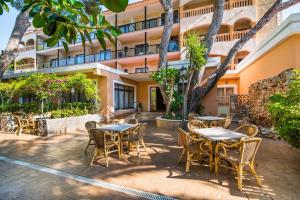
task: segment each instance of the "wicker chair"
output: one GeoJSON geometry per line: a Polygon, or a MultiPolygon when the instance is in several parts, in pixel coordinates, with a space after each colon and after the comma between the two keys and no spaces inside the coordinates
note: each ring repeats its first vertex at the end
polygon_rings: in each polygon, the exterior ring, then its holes
{"type": "Polygon", "coordinates": [[[245,134],[249,137],[254,137],[258,134],[259,130],[258,130],[257,126],[256,126],[252,124],[245,124],[247,125],[243,125],[234,130],[234,131],[239,132],[245,134]]]}
{"type": "Polygon", "coordinates": [[[196,139],[192,137],[186,132],[180,128],[177,130],[179,131],[178,140],[178,144],[183,147],[183,150],[178,161],[178,163],[180,163],[185,153],[187,156],[185,172],[189,172],[191,162],[194,161],[203,160],[205,156],[209,156],[210,170],[212,170],[212,160],[213,162],[212,155],[212,145],[210,141],[203,139],[196,139]],[[194,159],[197,155],[199,159],[194,159]]]}
{"type": "MultiPolygon", "coordinates": [[[[238,182],[238,186],[239,190],[242,190],[242,181],[243,169],[245,166],[249,166],[251,171],[251,172],[256,179],[257,182],[260,187],[261,183],[258,177],[254,168],[254,162],[257,151],[261,142],[261,138],[242,138],[241,141],[230,145],[223,143],[219,143],[216,145],[215,158],[215,174],[217,174],[220,161],[224,160],[231,164],[230,165],[229,169],[230,168],[234,170],[237,174],[238,182]]],[[[229,168],[224,165],[221,166],[229,168]]]]}
{"type": "Polygon", "coordinates": [[[121,156],[120,145],[120,139],[119,134],[116,134],[105,131],[95,129],[91,129],[91,134],[94,139],[95,143],[95,147],[96,147],[92,160],[90,164],[92,166],[94,162],[94,160],[98,159],[102,157],[104,158],[106,163],[106,167],[110,166],[109,165],[108,160],[108,155],[114,153],[114,152],[118,152],[119,159],[121,156]]]}
{"type": "Polygon", "coordinates": [[[133,128],[130,132],[130,133],[124,136],[123,135],[122,142],[127,142],[128,146],[128,150],[130,151],[132,147],[132,144],[135,144],[136,146],[137,153],[140,158],[140,145],[142,145],[145,151],[147,151],[145,143],[144,144],[143,134],[145,131],[147,124],[139,124],[139,125],[133,128]]]}
{"type": "Polygon", "coordinates": [[[224,126],[223,127],[227,129],[230,127],[232,121],[232,117],[231,116],[227,116],[224,121],[224,126]]]}
{"type": "Polygon", "coordinates": [[[192,120],[188,122],[188,129],[191,131],[193,131],[193,129],[202,128],[207,128],[208,126],[206,122],[198,120],[192,120]]]}
{"type": "Polygon", "coordinates": [[[23,119],[20,117],[16,115],[14,115],[14,121],[17,126],[15,132],[15,134],[20,136],[23,132],[25,133],[29,133],[31,132],[31,128],[30,124],[27,119],[23,119]]]}
{"type": "Polygon", "coordinates": [[[127,123],[130,124],[138,124],[138,122],[139,124],[138,119],[134,118],[131,118],[127,120],[127,123]]]}
{"type": "Polygon", "coordinates": [[[225,122],[225,118],[224,120],[219,120],[213,121],[210,123],[210,127],[224,127],[225,122]]]}
{"type": "Polygon", "coordinates": [[[195,113],[189,113],[188,115],[188,119],[189,121],[194,120],[196,119],[194,118],[199,116],[199,115],[195,113]]]}
{"type": "Polygon", "coordinates": [[[95,145],[95,142],[93,136],[91,134],[91,130],[96,128],[97,124],[97,122],[93,121],[89,121],[85,123],[85,127],[87,131],[89,136],[89,140],[85,150],[85,154],[86,153],[89,146],[91,145],[95,145]]]}

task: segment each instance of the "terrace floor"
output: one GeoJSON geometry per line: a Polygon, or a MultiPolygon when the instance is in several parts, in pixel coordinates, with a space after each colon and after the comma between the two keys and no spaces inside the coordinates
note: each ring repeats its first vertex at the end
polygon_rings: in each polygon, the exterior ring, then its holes
{"type": "Polygon", "coordinates": [[[89,147],[88,154],[83,153],[88,139],[87,134],[71,134],[50,136],[46,138],[28,135],[17,136],[6,133],[0,133],[0,177],[0,199],[13,199],[17,198],[28,199],[135,199],[143,199],[143,196],[133,196],[121,190],[98,186],[53,173],[57,170],[69,173],[70,176],[78,175],[91,180],[101,180],[104,184],[111,183],[141,192],[148,192],[180,199],[231,199],[300,199],[300,151],[292,148],[283,141],[276,141],[269,139],[264,139],[257,156],[257,172],[263,183],[263,188],[258,187],[253,177],[249,173],[244,180],[244,191],[240,192],[237,188],[234,174],[228,170],[221,170],[218,176],[210,173],[208,166],[200,165],[192,165],[190,173],[184,173],[184,164],[177,164],[180,148],[176,145],[177,139],[177,130],[168,130],[155,127],[154,124],[149,124],[144,139],[148,148],[147,152],[142,151],[141,158],[137,158],[135,153],[126,154],[120,159],[112,157],[109,161],[109,168],[95,165],[90,168],[89,164],[93,153],[93,147],[89,147]],[[2,158],[8,158],[27,162],[23,165],[18,162],[9,162],[2,158]],[[56,170],[49,174],[42,166],[56,170]],[[39,167],[24,166],[29,163],[39,167]]]}

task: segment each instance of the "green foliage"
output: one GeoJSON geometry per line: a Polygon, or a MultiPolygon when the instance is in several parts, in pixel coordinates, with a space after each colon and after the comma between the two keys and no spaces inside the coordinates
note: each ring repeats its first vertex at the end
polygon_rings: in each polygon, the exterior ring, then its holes
{"type": "Polygon", "coordinates": [[[173,101],[171,103],[171,111],[175,112],[177,115],[177,113],[181,113],[181,111],[183,103],[183,95],[178,93],[178,91],[174,91],[173,97],[173,101]]]}
{"type": "Polygon", "coordinates": [[[68,109],[56,110],[51,112],[51,118],[61,118],[66,117],[79,116],[88,114],[90,112],[86,109],[82,109],[84,110],[78,108],[74,108],[72,109],[68,109]]]}
{"type": "Polygon", "coordinates": [[[95,85],[91,79],[88,79],[86,75],[81,73],[77,73],[72,76],[70,76],[67,78],[66,85],[67,88],[73,88],[77,90],[82,91],[85,93],[87,99],[94,99],[96,96],[96,89],[95,85]]]}
{"type": "Polygon", "coordinates": [[[8,3],[12,2],[9,0],[0,0],[0,15],[2,15],[5,9],[6,12],[10,12],[9,11],[8,3]]]}
{"type": "Polygon", "coordinates": [[[128,4],[128,0],[102,0],[98,1],[90,0],[83,1],[77,0],[34,0],[25,0],[25,4],[22,10],[22,12],[29,10],[30,17],[33,18],[32,23],[35,28],[41,28],[45,34],[50,37],[46,40],[48,46],[54,46],[61,40],[66,51],[68,51],[68,44],[71,44],[77,41],[80,36],[83,46],[87,40],[91,43],[91,33],[95,34],[96,38],[105,50],[106,44],[104,38],[108,38],[110,42],[114,43],[113,38],[121,34],[120,30],[108,22],[102,12],[103,6],[114,12],[121,12],[125,10],[128,4]]]}
{"type": "MultiPolygon", "coordinates": [[[[153,72],[151,76],[154,81],[161,85],[165,85],[165,89],[167,97],[170,93],[171,95],[171,91],[175,91],[174,90],[175,85],[179,82],[180,78],[180,72],[178,69],[170,68],[161,68],[159,71],[153,72]]],[[[172,98],[171,96],[170,98],[172,98]]]]}
{"type": "Polygon", "coordinates": [[[38,73],[27,76],[20,77],[16,80],[6,83],[0,83],[0,94],[1,106],[0,110],[3,112],[11,111],[12,112],[22,111],[25,112],[38,112],[37,106],[32,106],[32,109],[26,107],[28,104],[12,104],[11,100],[15,96],[19,95],[20,96],[29,95],[33,97],[37,100],[36,104],[41,108],[41,113],[45,110],[48,111],[60,108],[73,109],[71,108],[85,109],[91,111],[91,112],[96,110],[95,103],[97,99],[96,92],[96,87],[92,80],[87,78],[86,74],[78,73],[73,75],[63,76],[59,76],[55,74],[41,74],[38,73]],[[90,102],[84,103],[77,102],[70,104],[66,103],[59,106],[52,103],[53,102],[62,102],[58,100],[63,92],[69,92],[73,89],[83,92],[86,96],[86,98],[90,102]]]}
{"type": "Polygon", "coordinates": [[[289,84],[289,90],[285,93],[278,93],[270,97],[270,102],[268,105],[268,109],[271,115],[274,125],[275,129],[281,137],[293,146],[300,149],[300,70],[295,71],[295,75],[289,84]]]}
{"type": "Polygon", "coordinates": [[[207,49],[204,44],[201,43],[197,34],[193,32],[190,32],[187,37],[186,45],[187,53],[187,59],[189,59],[191,63],[191,65],[190,67],[195,70],[198,70],[202,68],[206,63],[205,55],[207,50],[207,49]]]}

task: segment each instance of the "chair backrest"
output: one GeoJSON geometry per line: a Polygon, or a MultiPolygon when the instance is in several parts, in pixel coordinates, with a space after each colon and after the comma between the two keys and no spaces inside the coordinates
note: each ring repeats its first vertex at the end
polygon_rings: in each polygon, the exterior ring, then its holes
{"type": "Polygon", "coordinates": [[[210,127],[224,127],[225,121],[226,120],[215,120],[217,121],[213,121],[210,123],[210,127]]]}
{"type": "Polygon", "coordinates": [[[85,127],[88,132],[90,132],[91,129],[95,129],[96,127],[96,122],[94,121],[88,121],[85,123],[85,127]]]}
{"type": "Polygon", "coordinates": [[[130,124],[138,124],[138,122],[139,124],[138,119],[134,118],[129,118],[131,119],[128,119],[127,123],[130,124]]]}
{"type": "Polygon", "coordinates": [[[178,128],[178,145],[181,146],[187,147],[189,144],[189,134],[187,132],[180,128],[178,128]]]}
{"type": "Polygon", "coordinates": [[[140,135],[144,135],[145,131],[146,131],[147,125],[146,123],[141,123],[140,126],[140,131],[139,129],[140,135]]]}
{"type": "Polygon", "coordinates": [[[249,137],[254,137],[258,134],[258,130],[257,126],[256,126],[252,124],[245,124],[247,125],[243,125],[234,130],[238,132],[245,134],[249,137]]]}
{"type": "Polygon", "coordinates": [[[208,127],[206,123],[204,121],[196,120],[192,120],[188,122],[188,129],[191,131],[195,130],[193,129],[202,128],[206,128],[208,127]]]}
{"type": "Polygon", "coordinates": [[[188,120],[190,121],[196,119],[194,118],[199,116],[199,115],[195,113],[189,113],[188,116],[188,120]]]}
{"type": "Polygon", "coordinates": [[[228,116],[227,116],[224,121],[224,128],[226,128],[226,129],[230,127],[228,126],[230,126],[232,121],[232,117],[228,116]]]}
{"type": "Polygon", "coordinates": [[[243,163],[247,163],[254,162],[255,157],[260,144],[262,140],[261,138],[242,138],[241,141],[241,153],[240,162],[243,163]]]}
{"type": "Polygon", "coordinates": [[[13,115],[14,121],[18,127],[21,127],[22,126],[21,121],[19,116],[14,115],[14,117],[13,115]]]}
{"type": "Polygon", "coordinates": [[[104,136],[105,131],[102,130],[92,129],[89,131],[93,139],[94,139],[96,148],[104,148],[105,140],[104,142],[105,134],[104,136]]]}

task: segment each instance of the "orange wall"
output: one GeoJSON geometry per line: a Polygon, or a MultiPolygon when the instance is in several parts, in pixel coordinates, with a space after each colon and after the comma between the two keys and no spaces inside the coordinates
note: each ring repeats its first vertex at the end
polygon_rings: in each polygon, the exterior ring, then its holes
{"type": "Polygon", "coordinates": [[[265,54],[261,56],[239,73],[240,80],[239,89],[239,94],[248,94],[248,89],[251,84],[263,79],[271,77],[277,75],[284,70],[292,68],[296,69],[300,69],[300,34],[294,35],[284,41],[275,47],[265,54]]]}

